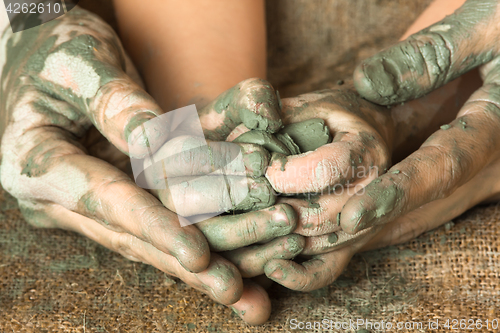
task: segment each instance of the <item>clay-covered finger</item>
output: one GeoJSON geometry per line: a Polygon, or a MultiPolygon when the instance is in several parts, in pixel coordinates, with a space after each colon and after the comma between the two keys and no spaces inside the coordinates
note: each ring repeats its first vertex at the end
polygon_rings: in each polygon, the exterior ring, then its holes
{"type": "Polygon", "coordinates": [[[13,149],[8,149],[4,155],[1,175],[2,185],[17,198],[28,200],[52,202],[92,219],[99,221],[109,229],[127,232],[153,245],[161,251],[172,254],[188,269],[194,271],[203,270],[208,263],[209,254],[207,241],[195,226],[181,227],[180,217],[165,208],[153,195],[138,187],[127,175],[101,160],[83,154],[69,134],[55,127],[33,129],[20,138],[13,149]]]}
{"type": "Polygon", "coordinates": [[[57,227],[77,232],[102,245],[113,251],[118,252],[128,259],[152,265],[170,275],[176,276],[191,286],[205,293],[217,302],[224,304],[231,304],[239,300],[243,291],[243,285],[242,280],[235,266],[223,258],[215,254],[211,257],[208,266],[203,272],[193,273],[186,270],[175,257],[160,251],[149,243],[143,241],[129,234],[110,230],[98,222],[68,210],[61,206],[52,204],[46,206],[44,213],[46,217],[57,221],[57,227]]]}
{"type": "Polygon", "coordinates": [[[481,169],[497,156],[500,146],[500,117],[497,112],[500,99],[500,90],[490,79],[495,77],[490,75],[486,77],[485,86],[475,92],[461,110],[458,118],[451,123],[442,126],[440,130],[436,132],[415,152],[402,161],[391,168],[388,173],[378,178],[366,186],[364,194],[355,196],[346,203],[341,215],[341,226],[344,231],[352,233],[371,226],[385,224],[429,202],[447,197],[477,174],[481,169]]]}
{"type": "Polygon", "coordinates": [[[498,1],[492,0],[469,0],[453,14],[425,29],[411,36],[406,40],[362,62],[356,69],[354,75],[354,83],[359,93],[367,99],[373,102],[384,105],[399,103],[420,97],[445,84],[472,69],[490,61],[499,54],[499,45],[495,41],[500,37],[497,23],[500,18],[500,5],[498,1]]]}
{"type": "Polygon", "coordinates": [[[289,260],[275,259],[268,262],[265,267],[266,276],[278,283],[290,289],[300,291],[310,291],[318,289],[331,284],[342,272],[347,265],[354,253],[350,247],[346,247],[339,250],[315,256],[311,259],[300,264],[289,260]]]}
{"type": "Polygon", "coordinates": [[[251,280],[245,279],[244,282],[243,293],[239,301],[231,305],[230,308],[244,321],[251,325],[262,325],[268,320],[271,313],[271,302],[267,293],[263,287],[251,280]]]}
{"type": "Polygon", "coordinates": [[[218,216],[211,219],[196,223],[196,225],[203,233],[209,242],[210,248],[214,251],[226,251],[239,248],[259,242],[266,242],[278,237],[290,234],[296,228],[297,218],[295,212],[289,205],[281,204],[260,211],[256,211],[237,215],[228,215],[218,216]]]}
{"type": "Polygon", "coordinates": [[[320,192],[326,189],[334,191],[337,186],[341,186],[368,177],[372,177],[385,169],[388,164],[388,149],[380,135],[372,131],[356,133],[340,132],[336,133],[333,142],[320,147],[314,151],[292,156],[283,156],[271,159],[271,164],[266,172],[266,177],[277,192],[286,193],[303,193],[320,192]]]}
{"type": "Polygon", "coordinates": [[[270,155],[268,151],[262,147],[254,144],[246,143],[218,142],[208,141],[201,137],[187,136],[179,136],[168,141],[154,154],[144,160],[144,176],[147,182],[151,184],[152,188],[156,188],[154,182],[166,178],[170,178],[182,176],[196,176],[213,175],[242,176],[259,177],[263,175],[269,163],[270,155]]]}
{"type": "Polygon", "coordinates": [[[500,164],[498,159],[483,169],[479,174],[464,185],[459,188],[452,194],[448,197],[442,200],[436,200],[420,207],[398,218],[383,226],[383,229],[374,236],[360,251],[370,250],[403,243],[415,238],[425,232],[438,227],[450,221],[459,216],[469,209],[485,201],[493,200],[497,200],[500,189],[498,180],[499,168],[500,164]]]}
{"type": "Polygon", "coordinates": [[[211,103],[199,112],[200,116],[200,120],[206,137],[211,140],[222,141],[229,135],[234,128],[243,123],[247,128],[264,131],[272,133],[277,131],[282,126],[282,122],[279,113],[280,108],[277,95],[272,87],[267,81],[256,78],[252,78],[241,82],[234,87],[226,91],[220,95],[211,103]]]}
{"type": "Polygon", "coordinates": [[[221,255],[232,262],[238,269],[243,278],[248,278],[257,276],[264,273],[264,266],[270,259],[293,259],[303,250],[305,243],[305,238],[299,235],[293,234],[277,238],[265,244],[249,246],[221,253],[221,255]]]}
{"type": "Polygon", "coordinates": [[[162,179],[167,188],[163,190],[152,190],[167,208],[174,212],[185,217],[202,214],[230,212],[243,212],[262,209],[269,207],[275,203],[276,197],[271,186],[265,178],[257,178],[217,175],[212,176],[196,177],[178,177],[166,180],[162,179]]]}
{"type": "Polygon", "coordinates": [[[374,234],[376,230],[370,230],[376,227],[372,227],[371,229],[362,230],[355,234],[351,234],[341,231],[331,232],[333,233],[317,236],[305,237],[305,245],[303,250],[300,254],[307,255],[314,255],[326,253],[336,250],[354,243],[355,242],[364,237],[367,233],[374,234]]]}

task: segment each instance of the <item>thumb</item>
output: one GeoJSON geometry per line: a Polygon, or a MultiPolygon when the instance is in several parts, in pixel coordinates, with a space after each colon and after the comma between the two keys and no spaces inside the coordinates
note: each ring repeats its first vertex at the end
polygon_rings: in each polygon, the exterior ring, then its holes
{"type": "Polygon", "coordinates": [[[386,105],[398,103],[421,97],[451,81],[470,70],[492,60],[498,53],[500,45],[496,42],[500,34],[500,2],[491,0],[469,0],[454,13],[441,21],[411,36],[406,40],[362,62],[356,69],[354,73],[354,84],[359,93],[368,100],[379,104],[386,105]]]}

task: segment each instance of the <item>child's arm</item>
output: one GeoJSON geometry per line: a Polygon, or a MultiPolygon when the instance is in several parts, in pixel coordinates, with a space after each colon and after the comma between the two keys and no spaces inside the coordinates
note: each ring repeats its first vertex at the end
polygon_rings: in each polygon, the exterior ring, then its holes
{"type": "Polygon", "coordinates": [[[263,0],[222,0],[218,1],[206,0],[171,0],[167,1],[153,0],[142,2],[131,0],[114,0],[121,38],[124,44],[145,80],[148,91],[166,112],[195,102],[198,107],[205,105],[221,93],[243,80],[252,77],[264,78],[266,74],[266,51],[264,5],[263,0]]]}

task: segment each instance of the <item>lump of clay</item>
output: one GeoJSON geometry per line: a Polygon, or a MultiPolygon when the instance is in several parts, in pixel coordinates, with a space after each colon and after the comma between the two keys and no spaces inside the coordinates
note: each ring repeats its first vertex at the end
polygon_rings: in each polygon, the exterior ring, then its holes
{"type": "Polygon", "coordinates": [[[254,130],[245,133],[236,138],[233,142],[240,143],[248,143],[257,144],[262,146],[271,152],[275,152],[280,153],[286,155],[299,154],[300,152],[299,148],[293,141],[289,135],[285,134],[279,134],[275,136],[274,135],[264,131],[254,130]]]}
{"type": "Polygon", "coordinates": [[[313,151],[326,144],[332,142],[332,137],[330,132],[323,119],[315,118],[287,125],[275,135],[269,133],[264,131],[252,130],[243,134],[236,138],[233,142],[249,143],[258,144],[262,146],[271,152],[287,155],[295,155],[309,151],[313,151]]]}
{"type": "Polygon", "coordinates": [[[321,146],[332,142],[332,137],[330,132],[323,119],[315,118],[297,123],[293,123],[286,126],[280,131],[278,135],[288,135],[299,148],[302,153],[315,150],[321,146]]]}

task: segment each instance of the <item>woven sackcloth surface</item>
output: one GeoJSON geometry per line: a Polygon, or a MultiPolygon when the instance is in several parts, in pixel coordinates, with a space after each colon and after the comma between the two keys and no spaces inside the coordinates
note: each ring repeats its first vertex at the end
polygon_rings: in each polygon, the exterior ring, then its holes
{"type": "MultiPolygon", "coordinates": [[[[15,199],[0,188],[0,332],[261,332],[302,331],[290,329],[291,320],[302,322],[320,321],[324,318],[339,322],[362,319],[378,322],[422,322],[425,326],[429,320],[461,319],[482,320],[483,328],[459,329],[454,331],[486,331],[484,321],[500,318],[499,241],[500,228],[498,222],[500,213],[496,204],[475,208],[452,222],[402,245],[356,255],[340,278],[330,286],[310,293],[293,292],[274,285],[270,291],[274,311],[268,323],[259,327],[249,327],[224,306],[216,304],[207,297],[152,267],[129,261],[79,235],[59,230],[35,229],[25,222],[19,212],[15,199]]],[[[270,0],[267,4],[269,47],[269,79],[286,96],[326,87],[348,77],[359,61],[396,41],[430,1],[426,0],[270,0]]],[[[82,1],[89,9],[109,11],[101,15],[112,20],[110,5],[104,1],[82,1]]],[[[354,332],[350,329],[306,330],[312,332],[354,332]]],[[[417,326],[400,331],[418,332],[417,326]]]]}

